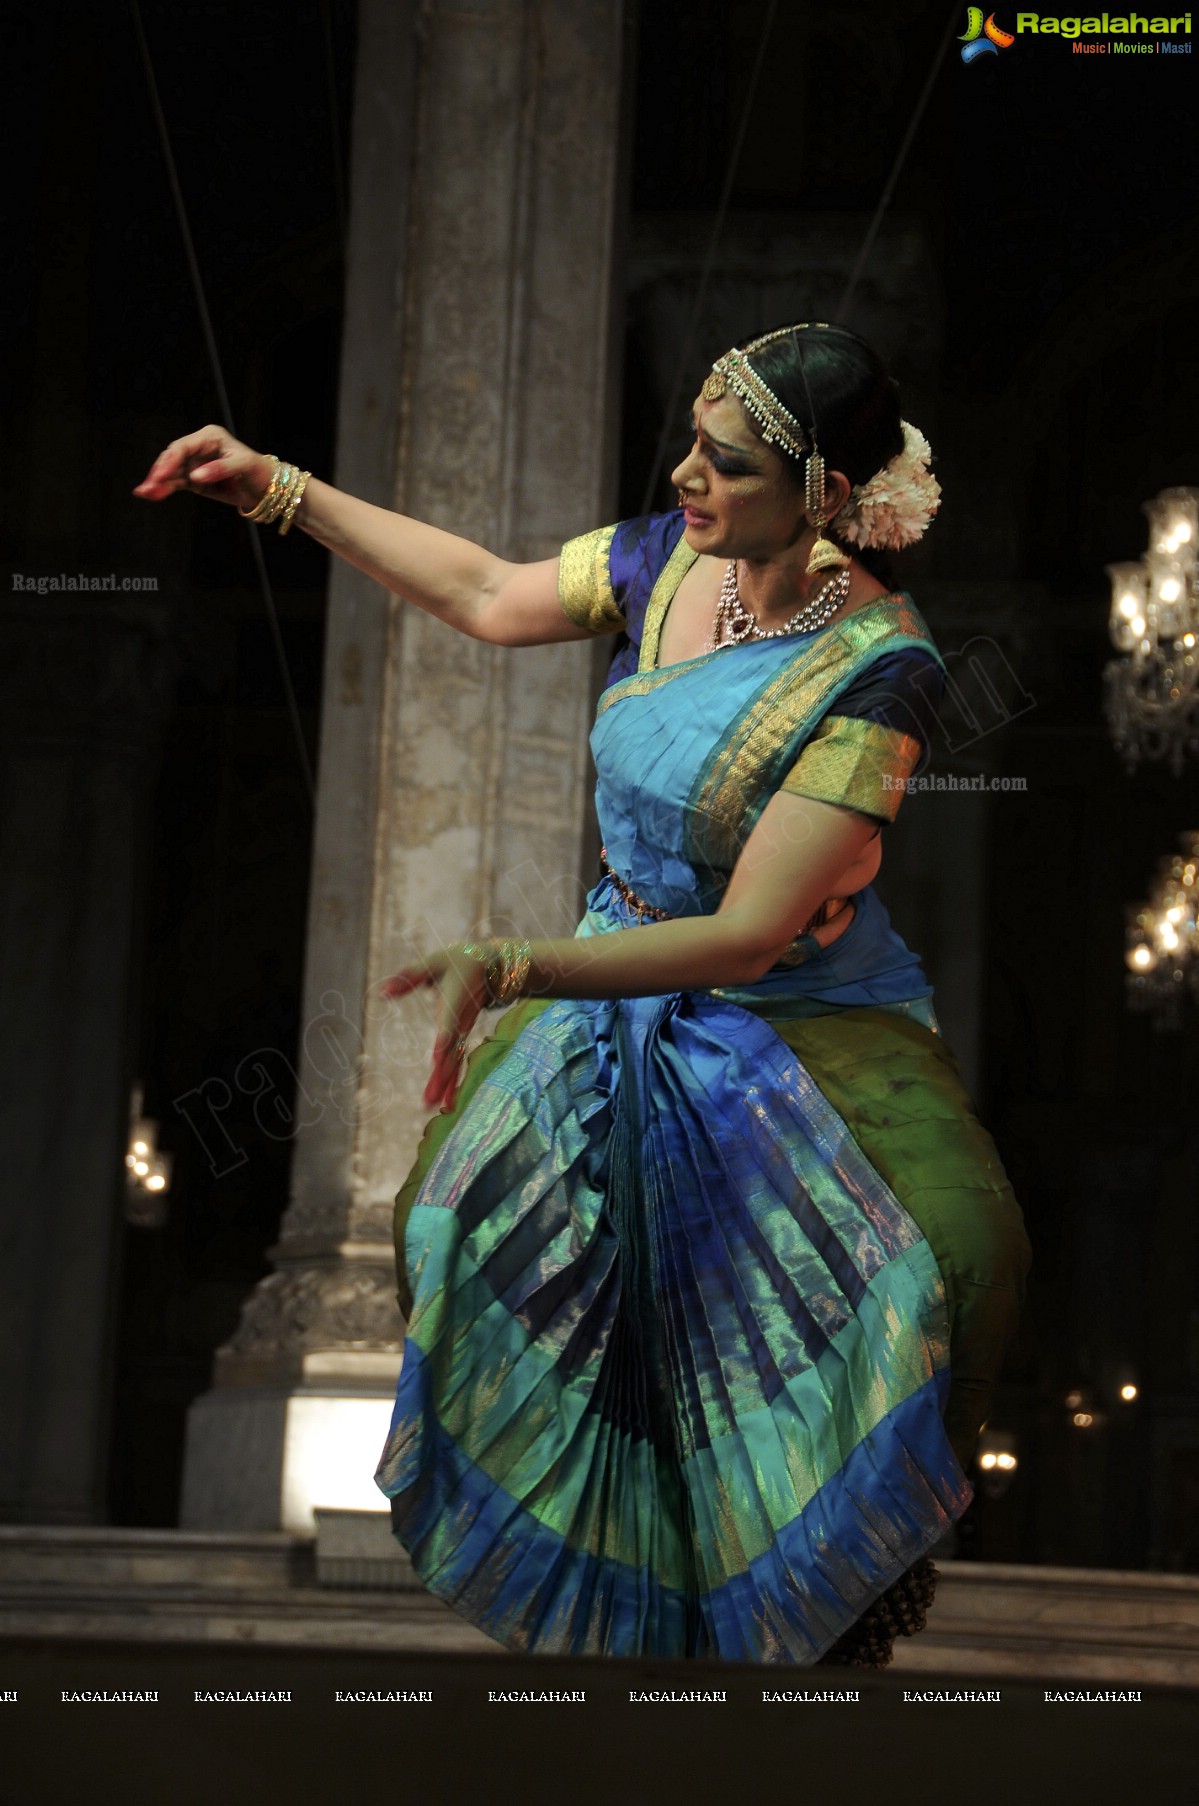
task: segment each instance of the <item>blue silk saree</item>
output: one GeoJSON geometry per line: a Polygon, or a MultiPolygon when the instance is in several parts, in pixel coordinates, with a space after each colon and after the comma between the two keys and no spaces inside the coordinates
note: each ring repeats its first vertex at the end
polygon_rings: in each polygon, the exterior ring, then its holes
{"type": "MultiPolygon", "coordinates": [[[[803,936],[757,985],[611,1002],[525,1001],[473,1055],[453,1115],[433,1122],[397,1209],[398,1252],[408,1337],[392,1426],[377,1476],[424,1583],[496,1639],[519,1651],[814,1662],[947,1531],[971,1495],[945,1428],[951,1328],[944,1281],[933,1246],[853,1133],[854,1068],[881,1054],[889,1075],[943,1059],[925,977],[871,888],[858,894],[850,927],[826,949],[803,936]],[[795,1048],[840,1017],[857,1033],[838,1110],[795,1048]]],[[[938,657],[911,599],[887,596],[819,632],[748,644],[657,669],[655,634],[683,561],[677,537],[659,556],[639,650],[602,695],[592,736],[600,824],[610,866],[641,900],[674,916],[714,910],[747,833],[862,674],[907,646],[938,657]]],[[[636,927],[638,920],[607,875],[589,892],[580,936],[636,927]]],[[[879,748],[866,737],[834,751],[850,795],[879,748]]],[[[943,1092],[948,1129],[970,1106],[943,1092]]],[[[973,1141],[961,1159],[975,1173],[979,1158],[973,1141]]],[[[998,1163],[981,1182],[999,1195],[998,1163]]]]}

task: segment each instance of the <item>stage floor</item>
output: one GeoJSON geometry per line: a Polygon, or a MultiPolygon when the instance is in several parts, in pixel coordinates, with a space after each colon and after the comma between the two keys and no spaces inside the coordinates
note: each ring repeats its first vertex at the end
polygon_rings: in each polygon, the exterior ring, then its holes
{"type": "Polygon", "coordinates": [[[409,1581],[387,1591],[320,1585],[313,1543],[286,1536],[0,1526],[0,1806],[76,1806],[82,1792],[128,1806],[234,1806],[396,1800],[403,1806],[474,1806],[497,1798],[569,1806],[668,1806],[684,1802],[937,1802],[947,1797],[1022,1806],[1124,1805],[1132,1791],[1154,1806],[1193,1806],[1199,1795],[1193,1752],[1199,1661],[1199,1579],[946,1563],[928,1631],[898,1646],[895,1666],[880,1675],[845,1669],[513,1658],[409,1581]]]}
{"type": "Polygon", "coordinates": [[[735,1665],[536,1660],[448,1653],[420,1655],[292,1647],[76,1642],[19,1639],[0,1644],[0,1689],[19,1695],[0,1709],[0,1801],[5,1806],[76,1806],[82,1796],[134,1806],[268,1806],[389,1800],[447,1806],[510,1800],[563,1806],[674,1806],[674,1802],[933,1802],[949,1799],[1023,1806],[1108,1806],[1136,1797],[1160,1806],[1194,1806],[1194,1695],[1184,1690],[1141,1689],[1139,1699],[1087,1703],[1046,1699],[1047,1688],[1025,1681],[973,1687],[959,1675],[869,1675],[847,1670],[764,1670],[735,1665]],[[93,1702],[61,1697],[95,1691],[157,1694],[157,1701],[93,1702]],[[857,1694],[854,1700],[765,1700],[785,1692],[857,1694]],[[269,1696],[217,1702],[212,1693],[269,1696]],[[996,1700],[959,1698],[972,1692],[1000,1695],[996,1700]]]}

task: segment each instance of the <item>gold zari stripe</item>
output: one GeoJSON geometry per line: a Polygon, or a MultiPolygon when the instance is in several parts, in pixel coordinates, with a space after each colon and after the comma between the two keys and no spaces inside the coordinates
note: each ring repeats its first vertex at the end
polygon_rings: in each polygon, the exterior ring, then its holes
{"type": "Polygon", "coordinates": [[[785,792],[851,808],[892,823],[903,799],[905,783],[919,761],[922,746],[915,737],[873,721],[830,714],[822,722],[779,788],[785,792]]]}
{"type": "Polygon", "coordinates": [[[780,775],[779,767],[807,723],[819,720],[825,704],[884,650],[898,641],[915,641],[934,652],[923,618],[905,596],[879,598],[823,632],[767,684],[735,724],[694,785],[688,810],[688,856],[704,888],[721,892],[747,837],[780,775]]]}
{"type": "Polygon", "coordinates": [[[624,617],[614,597],[609,574],[609,554],[616,527],[610,526],[576,537],[564,545],[559,558],[558,591],[563,611],[574,624],[595,633],[619,631],[625,626],[624,617]]]}
{"type": "Polygon", "coordinates": [[[666,613],[683,578],[695,563],[699,555],[688,544],[684,537],[679,539],[655,582],[646,609],[638,666],[640,674],[657,668],[660,634],[666,613]]]}

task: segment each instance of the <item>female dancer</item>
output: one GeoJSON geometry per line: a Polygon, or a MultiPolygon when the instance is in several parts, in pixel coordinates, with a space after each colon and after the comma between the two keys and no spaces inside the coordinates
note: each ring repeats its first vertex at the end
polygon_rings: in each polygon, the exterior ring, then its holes
{"type": "Polygon", "coordinates": [[[451,945],[387,980],[388,996],[436,985],[442,1008],[425,1102],[439,1105],[397,1204],[397,1255],[408,1336],[393,1425],[378,1475],[400,1535],[428,1586],[509,1646],[566,1653],[701,1655],[761,1661],[886,1661],[895,1630],[919,1627],[930,1590],[928,1552],[969,1502],[965,1473],[1018,1302],[1028,1254],[1017,1204],[935,1025],[929,984],[872,890],[887,824],[926,748],[944,670],[911,597],[887,591],[857,555],[919,538],[939,503],[925,440],[900,417],[893,384],[860,338],[833,326],[784,327],[718,359],[695,402],[693,447],[675,472],[679,510],[582,536],[549,561],[516,566],[454,536],[361,502],[208,428],[168,446],[135,493],[157,500],[184,486],[303,530],[398,594],[473,637],[513,646],[623,632],[592,735],[605,863],[574,939],[451,945]],[[482,1007],[514,1004],[464,1066],[465,1043],[482,1007]]]}

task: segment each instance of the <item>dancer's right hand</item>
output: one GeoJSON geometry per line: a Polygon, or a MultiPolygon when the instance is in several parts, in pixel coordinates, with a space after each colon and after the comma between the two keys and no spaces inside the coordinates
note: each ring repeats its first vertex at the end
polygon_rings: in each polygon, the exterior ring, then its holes
{"type": "Polygon", "coordinates": [[[249,510],[263,497],[270,483],[273,471],[272,459],[239,442],[221,426],[211,425],[171,442],[156,459],[143,480],[132,493],[150,501],[160,501],[181,490],[208,495],[217,500],[249,510]]]}

